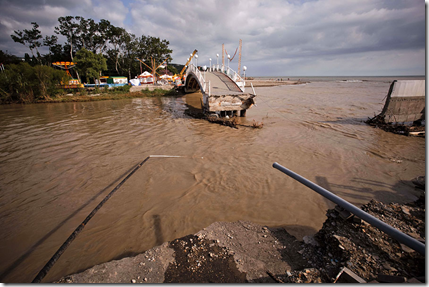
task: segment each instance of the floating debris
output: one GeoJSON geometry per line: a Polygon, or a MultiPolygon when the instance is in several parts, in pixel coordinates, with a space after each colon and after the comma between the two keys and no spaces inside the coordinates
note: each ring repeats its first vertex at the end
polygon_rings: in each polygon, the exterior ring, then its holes
{"type": "Polygon", "coordinates": [[[422,124],[422,121],[418,121],[414,122],[412,126],[396,123],[389,123],[385,121],[385,116],[379,115],[369,119],[365,123],[376,128],[379,128],[385,131],[408,136],[425,136],[425,125],[422,124]]]}

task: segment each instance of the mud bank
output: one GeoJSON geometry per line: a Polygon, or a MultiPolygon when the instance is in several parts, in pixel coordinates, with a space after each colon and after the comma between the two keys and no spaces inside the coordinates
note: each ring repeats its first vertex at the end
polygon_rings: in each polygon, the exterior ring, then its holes
{"type": "MultiPolygon", "coordinates": [[[[347,216],[335,209],[329,209],[327,213],[327,219],[320,230],[313,236],[306,236],[300,242],[283,228],[272,228],[244,221],[232,222],[216,222],[195,234],[186,236],[163,244],[136,256],[109,262],[95,266],[80,273],[61,278],[57,283],[152,283],[173,282],[177,283],[206,282],[262,282],[267,283],[272,282],[319,283],[346,282],[411,282],[425,282],[425,257],[357,218],[347,216]]],[[[361,207],[362,209],[405,233],[423,242],[425,241],[425,201],[423,188],[422,195],[417,201],[402,205],[394,203],[386,204],[373,200],[361,207]]]]}

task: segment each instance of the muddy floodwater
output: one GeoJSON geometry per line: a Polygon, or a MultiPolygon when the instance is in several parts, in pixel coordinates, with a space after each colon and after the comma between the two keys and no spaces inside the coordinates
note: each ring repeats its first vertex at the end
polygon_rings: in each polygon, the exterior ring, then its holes
{"type": "Polygon", "coordinates": [[[413,201],[419,193],[411,182],[414,177],[425,175],[425,139],[388,133],[368,126],[363,121],[381,112],[392,78],[370,78],[364,81],[333,79],[317,80],[301,85],[256,88],[256,105],[249,110],[236,130],[189,116],[189,112],[199,110],[200,94],[191,94],[183,97],[143,98],[126,100],[56,104],[0,105],[0,282],[30,282],[74,230],[109,192],[139,163],[150,155],[173,155],[179,158],[150,158],[110,199],[91,220],[42,281],[49,282],[100,263],[137,254],[163,242],[196,232],[217,221],[247,220],[263,225],[284,227],[300,239],[305,235],[314,234],[326,219],[325,212],[334,205],[271,166],[275,161],[359,206],[375,198],[385,203],[413,201]],[[251,129],[252,121],[263,122],[263,129],[251,129]]]}

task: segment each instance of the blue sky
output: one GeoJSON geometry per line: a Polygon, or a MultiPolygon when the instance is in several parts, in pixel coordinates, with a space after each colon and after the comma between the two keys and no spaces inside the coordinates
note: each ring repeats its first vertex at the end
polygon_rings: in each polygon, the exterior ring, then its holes
{"type": "MultiPolygon", "coordinates": [[[[13,42],[10,36],[14,30],[30,29],[33,21],[39,24],[43,35],[52,35],[57,22],[58,17],[70,15],[91,18],[95,20],[106,19],[115,25],[123,27],[138,36],[149,35],[168,40],[173,51],[173,62],[183,64],[194,49],[199,50],[199,64],[209,64],[209,57],[215,62],[217,53],[221,54],[222,43],[232,55],[238,46],[239,40],[243,41],[242,65],[247,65],[247,76],[372,76],[395,75],[425,75],[425,56],[426,34],[425,13],[426,5],[423,0],[400,1],[392,0],[375,0],[271,1],[241,0],[234,1],[218,0],[190,1],[185,0],[177,1],[160,0],[156,1],[134,0],[46,0],[18,1],[0,0],[0,49],[20,56],[29,51],[24,46],[13,42]]],[[[237,69],[238,55],[231,63],[232,69],[237,69]]]]}

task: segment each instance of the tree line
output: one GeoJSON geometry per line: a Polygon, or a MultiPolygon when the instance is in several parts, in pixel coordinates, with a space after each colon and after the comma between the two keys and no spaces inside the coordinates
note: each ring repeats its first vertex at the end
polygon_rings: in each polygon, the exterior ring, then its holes
{"type": "Polygon", "coordinates": [[[57,61],[73,61],[78,51],[85,49],[95,54],[100,54],[106,59],[107,69],[107,74],[112,75],[121,75],[130,78],[140,73],[140,64],[135,58],[141,58],[149,67],[152,57],[158,64],[168,58],[171,63],[171,55],[172,51],[169,47],[169,41],[156,37],[143,35],[137,36],[127,31],[123,28],[112,25],[108,20],[102,19],[99,22],[79,16],[66,16],[58,18],[58,26],[55,26],[54,31],[56,35],[49,35],[43,36],[36,22],[30,22],[33,26],[32,29],[19,31],[15,31],[11,36],[14,41],[22,44],[29,48],[31,56],[27,55],[26,60],[32,64],[50,65],[50,63],[57,61]],[[46,46],[49,51],[46,55],[41,55],[38,49],[42,46],[46,46]],[[63,44],[58,42],[58,35],[62,35],[67,41],[63,44]]]}
{"type": "MultiPolygon", "coordinates": [[[[7,52],[0,51],[0,61],[5,65],[0,72],[0,102],[30,102],[36,99],[55,96],[59,92],[58,84],[61,80],[66,81],[68,76],[62,71],[51,67],[53,62],[62,61],[72,61],[77,63],[75,70],[76,76],[84,82],[93,82],[101,76],[101,72],[110,76],[126,76],[130,79],[137,75],[142,71],[149,70],[135,58],[143,60],[150,67],[152,58],[157,63],[162,63],[167,57],[170,64],[172,51],[169,47],[169,41],[156,37],[143,35],[137,36],[127,31],[123,28],[112,25],[108,20],[102,19],[98,22],[79,16],[58,17],[58,24],[54,29],[55,35],[43,35],[36,22],[31,22],[32,29],[16,30],[11,37],[15,42],[23,44],[30,50],[30,54],[26,53],[23,61],[7,52]],[[48,53],[42,55],[39,50],[43,46],[48,48],[48,53]],[[59,43],[59,35],[65,37],[65,43],[59,43]]],[[[177,73],[177,69],[172,64],[166,67],[173,73],[177,73]]]]}

